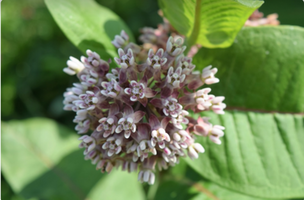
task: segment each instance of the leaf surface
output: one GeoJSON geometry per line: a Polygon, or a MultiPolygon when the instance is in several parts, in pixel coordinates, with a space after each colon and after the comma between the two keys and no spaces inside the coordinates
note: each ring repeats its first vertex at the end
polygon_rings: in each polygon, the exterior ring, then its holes
{"type": "Polygon", "coordinates": [[[244,195],[228,189],[222,187],[201,177],[201,175],[196,172],[190,167],[187,164],[182,158],[179,164],[169,170],[171,171],[165,175],[161,181],[157,191],[156,191],[154,199],[163,200],[171,199],[180,200],[188,199],[189,200],[267,200],[263,197],[262,199],[244,195]]]}
{"type": "Polygon", "coordinates": [[[159,4],[165,16],[170,22],[173,27],[181,34],[186,35],[188,45],[199,44],[208,48],[215,48],[219,47],[222,48],[230,46],[237,34],[253,11],[262,5],[263,1],[243,0],[159,0],[159,4]]]}
{"type": "Polygon", "coordinates": [[[287,112],[304,113],[304,30],[303,28],[291,26],[267,26],[262,27],[244,28],[238,35],[233,45],[226,49],[213,49],[201,48],[193,60],[199,70],[201,70],[206,66],[211,65],[218,68],[218,73],[215,75],[220,79],[220,83],[211,86],[212,92],[216,95],[226,96],[225,102],[228,106],[240,109],[247,109],[274,112],[287,112]]]}
{"type": "Polygon", "coordinates": [[[211,142],[209,138],[199,137],[196,140],[203,145],[206,151],[196,160],[187,159],[188,164],[203,176],[220,185],[245,194],[265,198],[295,198],[304,196],[304,158],[304,121],[304,117],[300,115],[284,114],[275,114],[251,112],[231,111],[226,111],[225,115],[221,116],[208,112],[206,116],[210,117],[212,124],[220,124],[226,127],[221,146],[211,142]]]}
{"type": "Polygon", "coordinates": [[[103,174],[99,171],[95,171],[95,166],[88,161],[84,161],[83,149],[78,149],[79,140],[77,140],[77,136],[67,129],[48,119],[35,118],[21,121],[2,122],[2,171],[6,179],[14,191],[16,193],[27,199],[31,198],[60,200],[71,199],[77,199],[82,200],[88,198],[92,200],[103,199],[121,199],[122,196],[128,196],[133,199],[142,200],[144,196],[141,184],[137,181],[135,173],[131,174],[114,170],[109,174],[103,174]],[[118,186],[120,185],[119,192],[116,192],[118,186]]]}
{"type": "Polygon", "coordinates": [[[266,26],[264,27],[244,28],[238,35],[233,45],[226,49],[210,49],[202,48],[195,57],[193,61],[199,69],[203,69],[206,65],[211,65],[219,70],[216,75],[221,82],[211,87],[213,94],[225,96],[225,102],[228,106],[226,114],[222,116],[218,116],[211,112],[207,113],[212,123],[222,125],[226,127],[222,145],[218,146],[204,137],[197,140],[205,147],[206,151],[198,160],[193,161],[187,160],[189,164],[203,176],[220,185],[236,191],[254,196],[268,198],[296,198],[304,196],[304,141],[304,78],[304,28],[289,26],[280,26],[274,27],[266,26]]]}
{"type": "Polygon", "coordinates": [[[131,41],[134,41],[132,34],[127,26],[116,14],[92,0],[53,0],[45,0],[47,6],[55,20],[59,26],[74,45],[78,47],[84,54],[87,49],[95,51],[105,60],[112,59],[117,56],[117,51],[111,42],[114,38],[114,36],[120,34],[120,30],[125,30],[129,36],[131,41]]]}

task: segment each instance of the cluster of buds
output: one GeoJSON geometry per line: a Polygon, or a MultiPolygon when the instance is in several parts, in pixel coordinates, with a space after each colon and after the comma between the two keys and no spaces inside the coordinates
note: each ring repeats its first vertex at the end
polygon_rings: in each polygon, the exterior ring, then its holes
{"type": "Polygon", "coordinates": [[[256,26],[269,25],[273,25],[275,26],[280,24],[280,22],[276,19],[278,18],[278,14],[274,13],[269,15],[265,18],[263,13],[258,11],[259,10],[255,10],[253,13],[245,23],[244,27],[245,26],[256,26]]]}
{"type": "Polygon", "coordinates": [[[209,66],[198,72],[194,71],[195,67],[191,58],[184,56],[183,37],[169,37],[164,49],[160,48],[156,51],[151,49],[146,53],[146,57],[143,61],[142,53],[143,49],[137,45],[129,42],[129,36],[123,31],[112,42],[114,46],[118,48],[118,57],[114,58],[115,64],[120,67],[110,67],[110,63],[102,60],[97,53],[87,49],[87,57],[81,57],[80,61],[72,56],[67,63],[68,67],[63,70],[70,75],[77,75],[79,82],[75,84],[64,93],[64,109],[74,111],[76,115],[74,120],[77,124],[75,128],[79,134],[85,134],[78,139],[81,140],[79,147],[84,149],[85,160],[91,160],[98,170],[110,172],[113,167],[120,167],[128,172],[139,171],[138,177],[139,181],[153,184],[155,179],[155,169],[162,170],[178,163],[180,157],[188,156],[192,159],[198,158],[198,153],[205,152],[201,144],[195,142],[196,137],[202,136],[209,137],[215,144],[221,144],[220,138],[223,134],[224,127],[217,125],[213,125],[205,118],[193,119],[188,111],[196,113],[211,110],[218,114],[224,114],[223,109],[227,106],[223,103],[224,97],[216,97],[210,93],[210,88],[198,89],[202,86],[220,82],[215,76],[217,69],[209,66]]]}

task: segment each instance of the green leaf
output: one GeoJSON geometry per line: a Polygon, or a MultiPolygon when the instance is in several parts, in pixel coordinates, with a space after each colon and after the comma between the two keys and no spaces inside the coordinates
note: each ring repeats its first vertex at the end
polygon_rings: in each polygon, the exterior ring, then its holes
{"type": "Polygon", "coordinates": [[[88,198],[92,200],[103,199],[122,199],[121,196],[129,196],[133,199],[143,199],[144,195],[140,184],[136,179],[136,174],[129,174],[126,172],[117,172],[115,170],[108,175],[95,170],[95,166],[88,161],[84,161],[83,150],[78,149],[79,140],[77,140],[76,134],[48,119],[41,119],[37,118],[23,121],[2,122],[2,171],[6,179],[14,191],[28,200],[29,198],[62,200],[69,199],[78,199],[82,200],[88,198]],[[117,186],[121,186],[117,192],[117,186]]]}
{"type": "Polygon", "coordinates": [[[220,186],[209,181],[203,179],[199,174],[189,167],[183,159],[182,159],[179,164],[172,168],[171,167],[170,173],[163,176],[155,196],[153,199],[162,200],[171,200],[169,199],[182,200],[186,199],[189,200],[243,200],[261,200],[263,199],[248,196],[226,189],[220,186]]]}
{"type": "Polygon", "coordinates": [[[253,11],[262,5],[263,1],[247,0],[159,0],[159,4],[165,16],[176,30],[187,37],[187,46],[191,46],[195,44],[199,44],[205,47],[212,48],[218,47],[222,48],[230,46],[233,42],[237,34],[253,11]]]}
{"type": "MultiPolygon", "coordinates": [[[[207,114],[213,124],[220,124],[225,126],[225,135],[222,139],[222,145],[217,145],[211,142],[208,138],[198,137],[197,141],[203,145],[206,151],[205,153],[200,155],[200,158],[194,161],[187,159],[188,164],[192,166],[195,170],[203,176],[220,185],[236,191],[254,196],[268,198],[289,198],[304,197],[304,133],[304,115],[280,114],[263,113],[253,112],[229,111],[220,116],[208,111],[207,114]]],[[[196,113],[193,117],[199,117],[196,113]]]]}
{"type": "Polygon", "coordinates": [[[90,192],[88,195],[88,199],[93,200],[107,199],[112,200],[126,199],[135,200],[141,200],[145,199],[145,195],[141,184],[137,179],[137,174],[135,173],[129,174],[128,172],[114,169],[110,174],[105,176],[104,180],[99,181],[95,186],[90,192]]]}
{"type": "Polygon", "coordinates": [[[107,60],[116,56],[117,58],[117,51],[111,42],[114,38],[115,35],[120,34],[120,30],[125,30],[130,37],[131,42],[134,40],[132,34],[126,24],[114,13],[108,9],[99,5],[99,4],[92,0],[45,0],[47,6],[55,20],[59,26],[74,45],[78,47],[83,52],[90,49],[99,53],[102,59],[107,60]]]}
{"type": "Polygon", "coordinates": [[[304,47],[304,29],[299,27],[289,26],[277,26],[275,27],[268,26],[262,27],[244,28],[238,35],[233,45],[226,49],[213,49],[201,48],[193,60],[199,70],[210,64],[219,69],[216,75],[221,82],[211,87],[215,95],[226,96],[225,103],[230,107],[236,107],[239,109],[263,110],[277,112],[304,112],[304,47]]]}
{"type": "Polygon", "coordinates": [[[264,27],[245,28],[240,31],[233,45],[226,49],[210,49],[202,48],[195,57],[193,62],[201,69],[210,64],[218,68],[219,72],[215,75],[220,78],[220,82],[212,87],[212,94],[224,96],[228,107],[226,114],[222,116],[217,116],[212,113],[207,113],[213,124],[219,124],[226,127],[222,145],[218,146],[205,138],[198,139],[200,143],[205,147],[206,151],[198,160],[193,161],[187,160],[190,165],[202,175],[220,185],[243,193],[259,197],[276,198],[291,198],[304,197],[304,142],[304,102],[304,56],[304,29],[290,26],[281,26],[273,27],[268,26],[264,27]],[[281,112],[286,112],[291,114],[278,114],[281,112]]]}

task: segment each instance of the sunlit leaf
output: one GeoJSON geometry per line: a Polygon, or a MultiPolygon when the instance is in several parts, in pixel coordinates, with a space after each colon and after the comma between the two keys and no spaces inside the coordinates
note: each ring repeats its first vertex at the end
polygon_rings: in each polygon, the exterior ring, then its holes
{"type": "Polygon", "coordinates": [[[120,34],[120,30],[125,30],[133,41],[134,40],[132,34],[127,26],[116,14],[92,0],[45,0],[47,6],[55,20],[59,26],[74,45],[84,52],[88,49],[95,51],[100,54],[101,58],[105,60],[117,56],[116,48],[112,45],[111,41],[113,40],[115,35],[120,34]]]}
{"type": "Polygon", "coordinates": [[[159,4],[165,16],[176,30],[187,37],[188,45],[199,44],[205,47],[212,48],[221,47],[221,48],[230,46],[233,42],[237,34],[253,11],[262,5],[263,1],[247,0],[159,0],[159,4]]]}

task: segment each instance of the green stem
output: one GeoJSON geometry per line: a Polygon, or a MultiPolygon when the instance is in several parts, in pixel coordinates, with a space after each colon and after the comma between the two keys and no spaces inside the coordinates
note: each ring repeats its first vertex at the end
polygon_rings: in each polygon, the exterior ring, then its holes
{"type": "Polygon", "coordinates": [[[155,183],[149,187],[148,194],[147,193],[147,198],[148,200],[152,200],[155,199],[155,195],[157,191],[160,181],[160,177],[159,174],[160,174],[158,170],[156,170],[155,175],[156,176],[155,179],[155,183]]]}
{"type": "Polygon", "coordinates": [[[186,42],[187,48],[188,52],[192,46],[196,44],[197,39],[199,35],[200,27],[200,20],[201,8],[201,4],[202,0],[196,0],[195,10],[195,14],[194,23],[193,29],[190,36],[186,42]]]}

